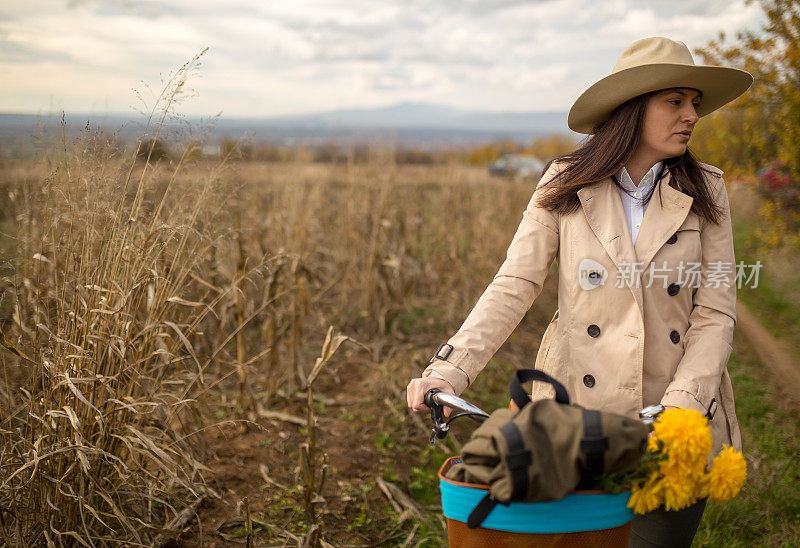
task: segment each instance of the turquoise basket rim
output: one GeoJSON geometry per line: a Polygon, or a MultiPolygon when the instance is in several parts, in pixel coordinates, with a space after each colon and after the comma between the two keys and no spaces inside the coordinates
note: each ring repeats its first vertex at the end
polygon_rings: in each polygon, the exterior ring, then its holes
{"type": "MultiPolygon", "coordinates": [[[[485,528],[518,533],[568,533],[607,529],[625,525],[633,519],[634,514],[627,506],[630,495],[630,490],[618,494],[604,493],[573,493],[560,500],[534,503],[520,502],[513,502],[507,505],[497,504],[480,526],[485,528]]],[[[440,488],[443,513],[447,518],[466,523],[469,515],[482,498],[487,494],[487,490],[456,484],[440,477],[440,488]]]]}

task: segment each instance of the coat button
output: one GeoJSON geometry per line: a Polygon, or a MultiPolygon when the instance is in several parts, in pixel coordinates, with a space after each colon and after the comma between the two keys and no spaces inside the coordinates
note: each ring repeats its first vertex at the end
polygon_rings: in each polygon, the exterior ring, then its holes
{"type": "Polygon", "coordinates": [[[674,296],[679,293],[680,287],[677,283],[673,283],[668,286],[667,291],[670,296],[674,296]]]}
{"type": "Polygon", "coordinates": [[[595,385],[595,378],[591,375],[588,374],[583,377],[583,382],[586,387],[591,388],[595,385]]]}
{"type": "Polygon", "coordinates": [[[600,329],[597,325],[593,324],[592,324],[588,326],[587,330],[588,334],[592,337],[598,337],[600,333],[600,329]]]}
{"type": "Polygon", "coordinates": [[[668,244],[673,244],[677,242],[677,233],[674,233],[667,241],[668,244]]]}
{"type": "Polygon", "coordinates": [[[672,330],[670,333],[670,338],[673,343],[677,344],[680,340],[680,335],[677,330],[672,330]]]}

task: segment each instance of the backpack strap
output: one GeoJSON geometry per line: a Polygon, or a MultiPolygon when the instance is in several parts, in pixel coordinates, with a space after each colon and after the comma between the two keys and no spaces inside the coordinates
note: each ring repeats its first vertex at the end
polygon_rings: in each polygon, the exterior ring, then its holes
{"type": "Polygon", "coordinates": [[[467,521],[467,525],[469,529],[474,529],[480,526],[499,502],[499,501],[492,496],[491,493],[487,493],[476,506],[469,515],[467,521]]]}
{"type": "MultiPolygon", "coordinates": [[[[527,493],[528,483],[527,469],[532,461],[532,453],[526,449],[519,429],[514,422],[510,421],[499,428],[508,445],[508,451],[505,457],[506,463],[511,473],[512,483],[512,494],[510,500],[522,500],[527,493]]],[[[470,513],[467,522],[468,528],[473,529],[479,527],[498,503],[508,506],[509,502],[501,502],[494,498],[491,493],[487,493],[470,513]]]]}
{"type": "Polygon", "coordinates": [[[531,401],[527,392],[522,386],[522,384],[531,381],[539,381],[546,382],[552,385],[555,390],[555,400],[559,403],[566,404],[570,403],[569,395],[565,387],[558,381],[546,373],[542,371],[534,369],[522,369],[516,371],[512,376],[509,385],[509,391],[511,398],[520,410],[531,401]]]}
{"type": "Polygon", "coordinates": [[[599,477],[604,471],[604,456],[609,447],[609,441],[607,437],[603,435],[601,413],[597,410],[590,410],[582,408],[584,427],[583,437],[580,444],[581,451],[586,455],[586,461],[587,465],[585,471],[589,476],[588,480],[599,477]]]}
{"type": "Polygon", "coordinates": [[[508,445],[508,451],[505,457],[506,464],[511,474],[512,482],[512,492],[510,500],[518,500],[523,498],[527,492],[528,484],[528,478],[527,469],[532,461],[532,455],[530,451],[525,448],[523,439],[519,429],[514,422],[510,421],[499,428],[508,445]]]}

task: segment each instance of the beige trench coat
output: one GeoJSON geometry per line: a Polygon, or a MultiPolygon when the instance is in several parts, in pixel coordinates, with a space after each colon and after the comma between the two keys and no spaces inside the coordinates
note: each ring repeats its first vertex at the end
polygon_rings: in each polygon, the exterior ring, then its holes
{"type": "MultiPolygon", "coordinates": [[[[434,359],[421,375],[425,377],[435,370],[451,383],[458,395],[471,383],[519,323],[541,291],[552,261],[558,257],[558,310],[544,334],[534,365],[564,382],[575,404],[635,417],[642,407],[659,403],[706,412],[714,400],[717,410],[711,422],[715,455],[725,443],[741,450],[741,436],[735,412],[731,381],[727,370],[736,318],[736,270],[728,196],[721,169],[702,163],[715,174],[705,174],[716,201],[724,208],[724,218],[718,226],[689,211],[693,198],[668,185],[672,178],[669,170],[658,184],[644,214],[637,240],[634,246],[617,188],[611,177],[578,191],[581,207],[566,216],[539,207],[535,202],[559,167],[554,161],[535,189],[501,267],[458,331],[447,342],[454,348],[445,359],[434,359]]],[[[553,390],[542,383],[533,383],[533,400],[550,396],[553,390]]]]}

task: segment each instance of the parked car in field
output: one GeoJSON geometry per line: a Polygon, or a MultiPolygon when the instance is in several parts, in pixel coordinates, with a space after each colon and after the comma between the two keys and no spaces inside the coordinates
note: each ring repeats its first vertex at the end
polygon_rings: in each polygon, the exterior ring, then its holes
{"type": "Polygon", "coordinates": [[[535,178],[537,179],[541,177],[545,162],[536,157],[527,155],[509,153],[503,155],[489,165],[489,171],[492,176],[509,176],[517,178],[535,178]]]}

